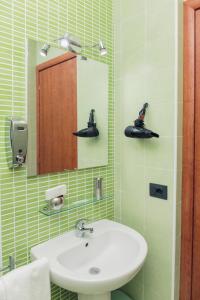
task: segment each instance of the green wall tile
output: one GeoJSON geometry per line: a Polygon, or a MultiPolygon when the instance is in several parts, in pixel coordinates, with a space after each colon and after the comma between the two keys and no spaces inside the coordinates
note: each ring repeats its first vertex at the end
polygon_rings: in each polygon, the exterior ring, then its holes
{"type": "MultiPolygon", "coordinates": [[[[61,184],[67,184],[68,190],[65,201],[71,202],[88,197],[93,197],[93,177],[98,176],[104,176],[105,191],[113,196],[113,162],[114,120],[113,56],[112,0],[48,0],[41,1],[35,0],[31,1],[15,0],[1,0],[0,7],[0,31],[1,35],[0,56],[0,155],[0,209],[1,215],[3,258],[5,265],[9,255],[14,255],[18,261],[18,266],[29,262],[29,250],[34,245],[72,229],[77,218],[84,217],[91,219],[109,218],[113,220],[114,208],[114,198],[103,203],[91,205],[55,216],[49,217],[41,215],[38,210],[44,206],[45,189],[61,184]],[[80,37],[84,43],[93,43],[103,38],[109,51],[107,57],[101,58],[95,50],[88,50],[87,55],[91,58],[107,63],[109,67],[109,165],[105,167],[51,174],[27,179],[26,174],[26,169],[18,170],[9,170],[7,164],[7,154],[4,139],[9,137],[8,122],[5,122],[6,118],[11,115],[26,116],[25,45],[26,38],[38,40],[49,40],[54,39],[68,31],[80,37]]],[[[52,300],[73,300],[78,299],[76,295],[52,285],[52,300]]]]}

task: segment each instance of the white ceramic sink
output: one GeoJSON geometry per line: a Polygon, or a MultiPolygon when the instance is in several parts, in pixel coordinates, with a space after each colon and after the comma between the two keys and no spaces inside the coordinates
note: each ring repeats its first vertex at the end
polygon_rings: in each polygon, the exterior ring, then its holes
{"type": "Polygon", "coordinates": [[[101,220],[87,225],[94,228],[94,233],[88,233],[83,237],[77,237],[74,230],[36,246],[31,249],[31,253],[32,259],[37,259],[45,256],[49,261],[52,282],[65,289],[77,292],[79,296],[79,300],[111,300],[110,292],[120,287],[125,284],[134,277],[141,268],[145,260],[147,253],[147,245],[145,240],[139,233],[132,229],[119,223],[107,220],[101,220]]]}

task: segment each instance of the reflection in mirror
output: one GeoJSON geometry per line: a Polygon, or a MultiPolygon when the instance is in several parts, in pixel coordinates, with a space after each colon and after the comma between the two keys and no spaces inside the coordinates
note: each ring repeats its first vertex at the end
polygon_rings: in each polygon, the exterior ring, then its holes
{"type": "Polygon", "coordinates": [[[94,114],[95,110],[93,108],[90,113],[88,124],[88,127],[80,130],[76,132],[72,133],[76,136],[81,137],[91,138],[89,137],[95,137],[99,136],[99,131],[96,126],[96,123],[94,121],[94,114]]]}
{"type": "Polygon", "coordinates": [[[107,165],[108,161],[108,66],[103,63],[89,59],[84,59],[70,52],[66,52],[61,49],[51,47],[47,57],[39,54],[43,44],[32,40],[28,40],[27,47],[27,69],[28,123],[29,130],[28,153],[28,176],[77,169],[107,165]]]}

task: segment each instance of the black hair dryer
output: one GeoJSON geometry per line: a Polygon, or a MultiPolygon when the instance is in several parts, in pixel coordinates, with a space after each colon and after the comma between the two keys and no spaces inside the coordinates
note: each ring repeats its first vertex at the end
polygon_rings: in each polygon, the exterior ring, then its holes
{"type": "Polygon", "coordinates": [[[159,138],[159,134],[156,133],[150,130],[145,128],[144,121],[144,119],[147,107],[148,107],[148,103],[145,103],[143,106],[142,110],[139,113],[139,114],[138,118],[134,121],[134,125],[126,127],[125,132],[124,130],[125,136],[126,136],[130,138],[150,138],[154,137],[159,138]]]}
{"type": "Polygon", "coordinates": [[[97,128],[96,127],[96,123],[94,121],[94,114],[95,110],[93,109],[91,109],[88,123],[88,127],[73,133],[73,135],[80,137],[90,138],[91,137],[95,137],[99,136],[99,132],[97,128]]]}

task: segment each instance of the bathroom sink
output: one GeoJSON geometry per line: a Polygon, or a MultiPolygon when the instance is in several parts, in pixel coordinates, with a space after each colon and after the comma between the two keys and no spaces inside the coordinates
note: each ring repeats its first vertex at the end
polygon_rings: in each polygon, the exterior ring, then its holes
{"type": "Polygon", "coordinates": [[[108,220],[100,220],[88,225],[94,228],[94,233],[88,233],[83,237],[77,237],[74,230],[36,246],[31,249],[31,255],[32,259],[37,259],[45,256],[49,262],[52,282],[65,289],[77,292],[79,296],[79,300],[111,300],[111,291],[116,289],[125,284],[135,276],[141,268],[145,260],[147,253],[147,245],[145,240],[139,233],[132,229],[119,223],[108,220]]]}

